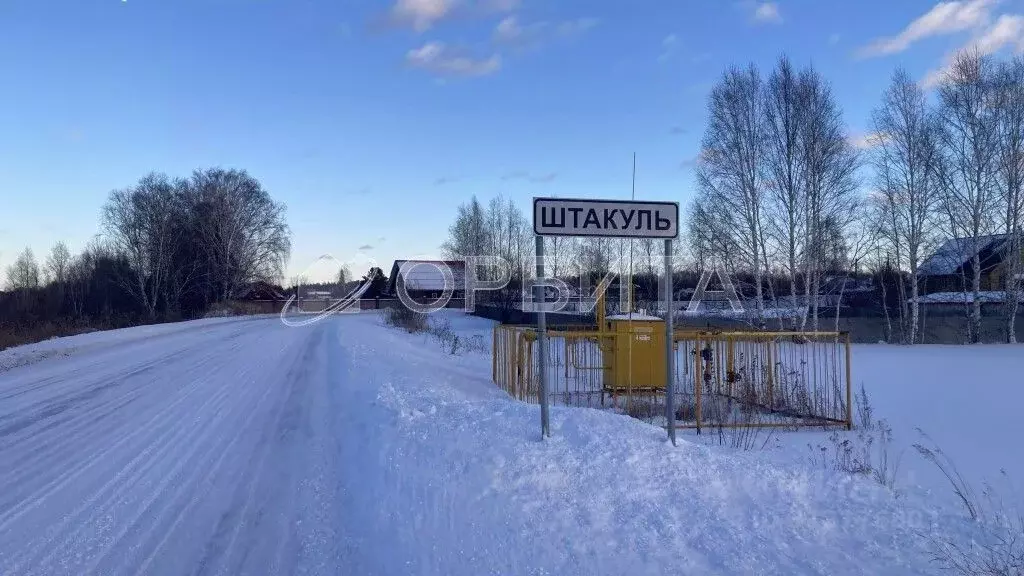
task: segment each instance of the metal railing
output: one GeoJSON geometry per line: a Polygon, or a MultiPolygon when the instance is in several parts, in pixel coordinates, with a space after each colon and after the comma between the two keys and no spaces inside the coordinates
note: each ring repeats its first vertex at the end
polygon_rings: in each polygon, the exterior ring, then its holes
{"type": "MultiPolygon", "coordinates": [[[[851,348],[848,334],[837,332],[813,332],[705,331],[679,330],[673,334],[675,360],[673,377],[676,409],[671,424],[679,428],[712,428],[830,426],[852,426],[851,348]]],[[[644,363],[665,363],[664,353],[657,355],[624,353],[616,348],[633,346],[632,334],[585,327],[565,326],[547,330],[547,384],[550,404],[605,409],[629,415],[660,426],[669,426],[665,411],[665,384],[613,375],[613,363],[625,357],[631,365],[625,368],[631,374],[657,373],[644,363]]],[[[495,383],[513,397],[530,403],[539,403],[539,372],[537,331],[533,326],[502,325],[494,327],[492,376],[495,383]]]]}

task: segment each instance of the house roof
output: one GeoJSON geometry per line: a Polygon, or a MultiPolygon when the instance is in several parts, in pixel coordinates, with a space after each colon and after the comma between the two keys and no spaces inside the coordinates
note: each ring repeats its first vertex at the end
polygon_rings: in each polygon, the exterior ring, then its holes
{"type": "Polygon", "coordinates": [[[236,292],[238,299],[247,300],[284,300],[285,297],[277,288],[266,282],[260,281],[255,281],[243,287],[236,292]]]}
{"type": "Polygon", "coordinates": [[[460,260],[434,260],[404,259],[394,262],[389,280],[388,293],[394,293],[398,276],[401,275],[407,290],[439,292],[445,290],[445,269],[451,272],[452,289],[457,290],[463,289],[465,285],[465,262],[460,260]],[[401,271],[405,266],[405,273],[401,271]]]}
{"type": "Polygon", "coordinates": [[[924,261],[918,269],[918,275],[925,276],[933,276],[953,274],[977,253],[987,251],[993,252],[1002,248],[1008,238],[1006,234],[979,236],[976,245],[973,238],[952,238],[943,243],[928,259],[924,261]]]}

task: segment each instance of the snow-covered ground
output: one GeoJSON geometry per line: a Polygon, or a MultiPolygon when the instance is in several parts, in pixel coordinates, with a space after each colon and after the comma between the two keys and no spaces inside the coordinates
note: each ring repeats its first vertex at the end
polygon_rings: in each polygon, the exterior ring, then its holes
{"type": "MultiPolygon", "coordinates": [[[[470,351],[451,356],[432,338],[385,327],[378,313],[359,313],[293,328],[275,319],[221,319],[78,336],[0,352],[0,363],[15,366],[0,375],[0,574],[444,574],[914,574],[932,571],[922,533],[970,536],[970,528],[955,507],[937,506],[917,489],[898,499],[871,481],[816,468],[806,463],[800,441],[788,439],[775,451],[738,452],[686,435],[672,448],[659,428],[597,410],[553,408],[551,439],[539,441],[539,408],[511,401],[490,382],[490,353],[470,351]]],[[[960,466],[1008,466],[1021,455],[1009,433],[1021,438],[1019,420],[993,424],[985,418],[1010,415],[1010,403],[1000,406],[988,394],[1013,392],[1012,381],[993,388],[1000,370],[1021,368],[1013,348],[968,348],[912,349],[879,346],[857,348],[854,374],[871,392],[878,414],[897,426],[943,424],[929,433],[954,457],[975,458],[960,466]],[[982,408],[974,426],[958,413],[982,408]],[[973,359],[987,358],[986,368],[971,370],[973,359]],[[971,445],[984,440],[991,458],[971,445]]],[[[453,330],[491,342],[489,322],[448,312],[453,330]]]]}
{"type": "Polygon", "coordinates": [[[901,482],[908,486],[919,486],[952,498],[949,484],[936,467],[922,459],[910,445],[923,440],[918,428],[931,438],[923,443],[940,447],[968,480],[980,491],[983,482],[991,482],[1007,497],[1024,496],[1024,379],[1024,345],[956,345],[853,345],[854,387],[864,385],[878,418],[885,418],[893,428],[895,452],[903,452],[901,482]],[[1001,487],[1001,469],[1005,471],[1012,486],[1001,487]]]}

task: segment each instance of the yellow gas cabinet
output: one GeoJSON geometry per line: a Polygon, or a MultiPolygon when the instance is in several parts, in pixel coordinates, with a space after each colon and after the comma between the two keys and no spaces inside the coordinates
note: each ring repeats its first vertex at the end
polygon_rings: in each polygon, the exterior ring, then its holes
{"type": "Polygon", "coordinates": [[[666,366],[665,325],[662,319],[635,313],[606,316],[604,329],[613,337],[604,339],[605,344],[602,351],[604,356],[604,388],[610,391],[631,390],[663,390],[667,384],[666,366]]]}

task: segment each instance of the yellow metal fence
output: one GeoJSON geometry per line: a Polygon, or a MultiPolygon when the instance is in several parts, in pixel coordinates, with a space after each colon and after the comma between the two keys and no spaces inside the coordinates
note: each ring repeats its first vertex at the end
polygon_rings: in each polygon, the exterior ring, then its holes
{"type": "MultiPolygon", "coordinates": [[[[841,426],[852,427],[852,409],[849,338],[845,333],[829,332],[676,331],[673,336],[675,411],[671,424],[679,428],[841,426]]],[[[663,427],[669,425],[665,412],[664,339],[659,339],[660,354],[650,354],[640,333],[634,330],[615,331],[573,327],[548,329],[546,365],[549,404],[615,410],[663,427]],[[653,381],[645,375],[663,375],[653,381]]],[[[533,326],[496,326],[493,333],[493,382],[521,401],[539,403],[539,361],[537,332],[533,326]]]]}

